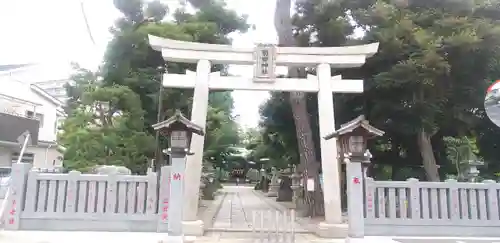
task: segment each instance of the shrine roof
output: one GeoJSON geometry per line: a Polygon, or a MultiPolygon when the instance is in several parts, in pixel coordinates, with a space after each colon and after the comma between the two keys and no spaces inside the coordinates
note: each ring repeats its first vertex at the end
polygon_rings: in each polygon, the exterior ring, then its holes
{"type": "Polygon", "coordinates": [[[362,128],[367,132],[372,135],[376,136],[380,136],[384,135],[385,132],[376,128],[371,125],[370,125],[368,120],[366,120],[364,115],[361,115],[356,118],[348,122],[341,125],[340,129],[324,137],[324,138],[328,140],[329,139],[347,134],[352,132],[356,129],[358,128],[362,128]]]}
{"type": "Polygon", "coordinates": [[[166,120],[153,125],[152,126],[154,130],[167,129],[172,129],[172,127],[178,125],[182,125],[186,127],[190,132],[203,136],[204,134],[203,128],[192,122],[184,116],[182,114],[180,111],[175,111],[177,112],[173,116],[166,120]]]}

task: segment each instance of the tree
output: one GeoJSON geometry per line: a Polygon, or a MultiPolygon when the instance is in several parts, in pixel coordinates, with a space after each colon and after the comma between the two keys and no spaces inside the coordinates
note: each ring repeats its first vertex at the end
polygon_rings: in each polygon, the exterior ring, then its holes
{"type": "MultiPolygon", "coordinates": [[[[150,137],[154,132],[150,126],[157,122],[157,113],[161,113],[161,119],[173,115],[174,111],[179,109],[185,114],[190,114],[192,90],[164,89],[161,102],[164,110],[158,111],[158,100],[163,74],[165,70],[172,73],[183,73],[188,69],[195,70],[195,65],[180,63],[170,63],[166,64],[159,52],[152,50],[148,42],[147,34],[173,39],[187,41],[220,44],[228,44],[230,40],[227,35],[236,31],[244,31],[248,28],[245,17],[240,17],[233,11],[227,9],[223,1],[214,0],[207,4],[192,4],[196,9],[196,13],[190,14],[181,8],[172,13],[173,21],[165,21],[165,16],[169,15],[169,8],[158,1],[147,2],[140,0],[114,0],[114,5],[123,14],[111,29],[114,38],[109,42],[101,69],[99,83],[94,86],[104,90],[112,90],[126,87],[127,91],[134,95],[130,97],[138,100],[137,105],[142,114],[143,120],[141,129],[150,137]]],[[[229,146],[237,143],[237,127],[231,114],[233,103],[229,92],[212,92],[210,96],[210,105],[206,133],[206,150],[207,157],[223,157],[227,152],[229,146]]],[[[69,93],[78,97],[81,92],[79,87],[72,87],[69,93]]],[[[224,66],[214,66],[213,70],[224,70],[224,66]]],[[[166,148],[166,142],[162,138],[160,148],[166,148]]],[[[155,146],[154,142],[144,145],[149,148],[155,146]]],[[[153,158],[150,150],[146,157],[153,158]]]]}
{"type": "Polygon", "coordinates": [[[290,165],[299,165],[301,162],[299,157],[299,153],[294,124],[289,122],[293,116],[291,106],[288,100],[288,94],[284,93],[272,93],[270,99],[263,104],[260,109],[262,132],[259,145],[261,145],[256,147],[256,154],[262,154],[259,156],[269,158],[273,165],[284,169],[290,165]]]}
{"type": "MultiPolygon", "coordinates": [[[[499,29],[498,25],[499,1],[480,2],[454,1],[378,1],[372,0],[338,1],[306,0],[297,4],[293,24],[296,42],[303,46],[336,46],[380,42],[380,51],[359,69],[333,70],[345,78],[365,79],[365,93],[357,95],[334,95],[336,120],[340,124],[364,113],[373,124],[386,132],[385,136],[370,142],[370,150],[374,156],[372,171],[373,177],[387,173],[386,166],[392,167],[390,178],[401,178],[398,174],[408,167],[412,172],[405,176],[418,176],[422,164],[429,180],[439,180],[442,174],[455,172],[454,166],[447,157],[444,137],[477,137],[478,155],[485,158],[489,168],[498,173],[500,169],[498,153],[494,152],[498,144],[499,129],[485,117],[483,104],[486,87],[499,76],[499,29]],[[363,29],[364,35],[358,39],[352,35],[354,28],[363,29]],[[438,174],[437,165],[441,168],[438,174]]],[[[280,100],[276,99],[266,104],[268,111],[266,116],[272,119],[293,119],[289,114],[284,118],[276,116],[291,107],[282,106],[280,100]]],[[[295,132],[290,126],[274,126],[276,137],[295,132]]],[[[285,144],[287,151],[297,151],[297,143],[291,141],[285,144]]],[[[310,106],[307,111],[312,119],[317,113],[317,108],[310,106]]],[[[272,123],[265,123],[262,131],[270,130],[272,123]]]]}
{"type": "Polygon", "coordinates": [[[123,165],[129,168],[133,173],[145,173],[148,164],[147,159],[154,149],[152,137],[144,131],[143,114],[138,96],[127,87],[118,85],[106,87],[100,87],[98,82],[100,75],[81,68],[73,78],[75,85],[68,87],[69,93],[73,94],[68,103],[69,113],[62,126],[63,133],[61,133],[58,139],[62,146],[66,148],[64,152],[64,166],[69,169],[87,172],[97,165],[123,165]]]}
{"type": "Polygon", "coordinates": [[[234,107],[234,102],[230,92],[225,91],[223,92],[212,92],[209,96],[209,102],[210,106],[207,113],[207,124],[206,129],[211,132],[207,134],[205,138],[204,159],[212,162],[215,167],[221,167],[224,162],[231,154],[236,152],[234,148],[240,141],[239,130],[238,125],[231,114],[234,107]]]}
{"type": "Polygon", "coordinates": [[[367,110],[372,118],[382,123],[390,130],[395,130],[415,139],[428,179],[437,182],[440,178],[437,167],[437,157],[446,163],[446,159],[443,155],[444,146],[436,150],[443,142],[443,136],[450,135],[468,136],[481,118],[478,114],[478,110],[483,109],[484,93],[491,75],[498,72],[493,67],[498,61],[499,53],[498,43],[500,31],[495,22],[484,14],[486,5],[476,3],[449,1],[410,1],[403,5],[399,2],[387,3],[383,2],[359,1],[365,3],[359,5],[353,12],[357,23],[367,30],[364,41],[379,41],[381,48],[378,55],[368,61],[364,68],[365,80],[374,84],[365,96],[376,99],[367,110]]]}
{"type": "MultiPolygon", "coordinates": [[[[316,184],[314,188],[322,188],[319,184],[319,168],[313,136],[313,132],[311,128],[309,116],[307,110],[307,94],[304,92],[291,92],[288,97],[291,106],[299,151],[299,157],[304,179],[313,178],[316,184]]],[[[288,46],[296,46],[300,43],[294,39],[293,24],[290,17],[291,5],[291,0],[277,0],[276,5],[274,22],[278,35],[279,45],[288,46]]],[[[318,213],[321,214],[323,211],[323,205],[322,194],[320,190],[315,190],[312,194],[306,193],[304,199],[309,207],[308,214],[312,216],[318,213]]],[[[288,67],[288,76],[295,78],[306,76],[304,68],[288,67]]],[[[305,191],[308,191],[306,187],[305,191]]]]}
{"type": "Polygon", "coordinates": [[[207,131],[211,131],[205,135],[204,160],[210,161],[215,167],[223,168],[223,162],[227,162],[232,153],[236,152],[234,148],[239,142],[238,125],[224,111],[210,107],[209,106],[207,124],[207,131]]]}

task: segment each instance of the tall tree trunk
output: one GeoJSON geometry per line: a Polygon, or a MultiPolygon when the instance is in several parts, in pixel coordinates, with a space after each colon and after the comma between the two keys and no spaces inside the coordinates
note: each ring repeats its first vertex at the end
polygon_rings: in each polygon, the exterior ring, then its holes
{"type": "Polygon", "coordinates": [[[431,140],[432,134],[428,133],[422,128],[417,135],[417,140],[422,159],[425,172],[429,181],[440,181],[440,178],[436,161],[433,151],[431,140]]]}
{"type": "MultiPolygon", "coordinates": [[[[304,199],[308,208],[307,213],[308,216],[314,216],[324,214],[324,209],[323,196],[321,190],[319,179],[319,167],[316,155],[315,150],[307,107],[307,97],[305,92],[291,92],[289,96],[289,100],[292,110],[296,131],[301,166],[304,170],[303,177],[305,182],[309,179],[314,179],[315,183],[314,192],[308,193],[307,183],[304,183],[305,194],[304,199]]],[[[278,34],[280,46],[297,46],[293,34],[292,24],[290,15],[291,5],[291,0],[277,0],[276,4],[274,25],[278,34]]],[[[288,67],[288,75],[291,77],[301,77],[299,68],[293,67],[288,67]]]]}

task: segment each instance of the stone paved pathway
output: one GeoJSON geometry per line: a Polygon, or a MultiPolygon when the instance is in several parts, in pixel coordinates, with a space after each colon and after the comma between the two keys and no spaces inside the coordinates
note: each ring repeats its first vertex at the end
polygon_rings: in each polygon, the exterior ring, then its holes
{"type": "MultiPolygon", "coordinates": [[[[292,228],[284,226],[292,224],[283,220],[283,212],[276,209],[256,195],[253,190],[253,186],[247,185],[240,186],[228,185],[224,185],[223,191],[226,195],[223,201],[220,209],[214,220],[213,226],[206,235],[197,239],[196,243],[254,243],[267,242],[268,237],[272,238],[276,237],[276,225],[279,225],[281,231],[286,228],[292,228]],[[255,227],[251,226],[255,221],[255,227]],[[256,228],[255,232],[252,228],[256,228]]],[[[312,234],[302,233],[307,231],[296,222],[294,225],[296,243],[312,243],[318,238],[312,234]]],[[[283,239],[283,234],[280,234],[280,239],[283,239]]]]}
{"type": "MultiPolygon", "coordinates": [[[[240,231],[245,232],[252,231],[252,225],[254,221],[258,232],[260,230],[276,232],[276,227],[281,227],[278,229],[291,228],[291,221],[284,218],[289,218],[289,212],[279,211],[264,201],[253,192],[253,187],[247,186],[233,186],[227,185],[222,189],[226,194],[226,195],[219,211],[215,218],[212,230],[217,231],[228,231],[235,232],[240,231]]],[[[294,230],[297,232],[308,232],[297,223],[294,223],[294,230]]]]}
{"type": "MultiPolygon", "coordinates": [[[[198,237],[194,243],[282,243],[291,243],[291,241],[278,241],[280,242],[272,241],[268,242],[266,238],[261,241],[261,239],[254,237],[247,232],[211,232],[202,237],[198,237]]],[[[330,240],[326,242],[318,241],[319,239],[315,236],[311,234],[297,234],[295,238],[295,243],[344,243],[344,240],[330,240]]]]}

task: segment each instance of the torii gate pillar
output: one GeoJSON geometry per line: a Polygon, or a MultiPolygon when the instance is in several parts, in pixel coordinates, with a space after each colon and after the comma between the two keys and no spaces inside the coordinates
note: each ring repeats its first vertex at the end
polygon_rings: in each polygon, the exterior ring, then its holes
{"type": "MultiPolygon", "coordinates": [[[[149,35],[149,42],[153,49],[161,51],[165,60],[177,62],[197,63],[196,73],[188,71],[184,74],[165,74],[163,82],[164,87],[183,88],[194,88],[194,93],[191,120],[202,127],[206,126],[209,90],[249,90],[318,92],[318,99],[321,155],[322,159],[323,183],[325,210],[325,221],[319,224],[317,232],[322,237],[340,237],[347,234],[347,227],[341,225],[342,223],[339,165],[336,148],[336,139],[325,140],[325,136],[335,130],[335,123],[333,97],[332,93],[363,93],[363,80],[342,80],[341,76],[331,76],[331,68],[343,68],[358,67],[364,64],[367,57],[374,55],[378,48],[378,43],[365,45],[342,47],[277,47],[270,45],[260,45],[255,48],[234,48],[229,45],[219,45],[178,41],[149,35]],[[210,69],[212,64],[230,64],[255,65],[255,75],[252,79],[231,76],[223,77],[217,72],[211,74],[210,69]],[[292,66],[313,67],[317,68],[317,76],[308,75],[307,79],[291,78],[275,78],[275,66],[292,66]]],[[[183,220],[184,232],[188,235],[203,235],[203,223],[197,217],[204,140],[203,136],[192,135],[191,145],[194,155],[188,157],[185,180],[183,220]]]]}

